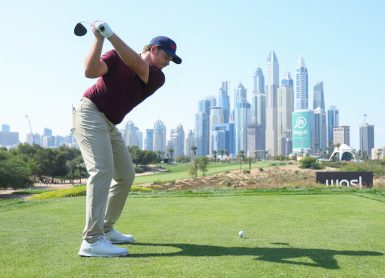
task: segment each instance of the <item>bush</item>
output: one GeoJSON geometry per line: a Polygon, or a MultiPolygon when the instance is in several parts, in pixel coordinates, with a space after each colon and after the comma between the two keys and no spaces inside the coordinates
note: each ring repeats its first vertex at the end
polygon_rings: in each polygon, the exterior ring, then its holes
{"type": "Polygon", "coordinates": [[[300,160],[300,168],[309,169],[322,169],[325,167],[318,162],[316,158],[312,157],[305,157],[300,160]]]}
{"type": "Polygon", "coordinates": [[[341,169],[341,171],[350,171],[367,172],[371,172],[375,175],[377,176],[381,176],[385,174],[385,169],[380,163],[372,162],[353,162],[349,163],[345,163],[341,169]]]}
{"type": "Polygon", "coordinates": [[[143,173],[144,171],[144,169],[140,167],[136,167],[134,169],[136,174],[137,173],[143,173]]]}

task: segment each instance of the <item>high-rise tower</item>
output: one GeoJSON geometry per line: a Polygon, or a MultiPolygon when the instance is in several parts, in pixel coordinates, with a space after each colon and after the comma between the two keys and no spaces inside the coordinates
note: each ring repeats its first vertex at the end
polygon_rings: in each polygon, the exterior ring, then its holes
{"type": "Polygon", "coordinates": [[[298,61],[296,71],[296,75],[295,96],[295,110],[304,110],[308,109],[308,73],[305,62],[303,57],[301,56],[298,61]]]}
{"type": "Polygon", "coordinates": [[[334,142],[333,135],[333,128],[339,126],[339,112],[337,108],[338,107],[332,106],[331,105],[327,112],[327,127],[328,131],[327,140],[327,148],[329,149],[329,153],[331,153],[333,150],[333,140],[334,142]]]}
{"type": "Polygon", "coordinates": [[[265,141],[266,151],[272,156],[276,156],[278,152],[277,149],[277,141],[278,136],[277,131],[277,92],[279,85],[279,65],[278,60],[274,51],[271,51],[267,57],[266,66],[266,85],[265,89],[266,95],[266,120],[265,137],[265,141]]]}
{"type": "Polygon", "coordinates": [[[370,125],[366,122],[366,118],[364,122],[360,127],[359,129],[360,143],[360,148],[361,154],[364,159],[371,159],[372,157],[372,148],[374,148],[374,125],[370,125]]]}
{"type": "Polygon", "coordinates": [[[277,154],[287,156],[292,152],[292,113],[294,110],[294,89],[293,80],[289,72],[287,72],[281,82],[281,86],[278,90],[277,113],[277,138],[278,136],[277,145],[277,154]]]}
{"type": "Polygon", "coordinates": [[[247,91],[244,86],[240,83],[235,91],[234,104],[234,118],[235,140],[235,151],[237,155],[241,150],[247,153],[247,127],[250,120],[250,105],[247,101],[247,91]]]}

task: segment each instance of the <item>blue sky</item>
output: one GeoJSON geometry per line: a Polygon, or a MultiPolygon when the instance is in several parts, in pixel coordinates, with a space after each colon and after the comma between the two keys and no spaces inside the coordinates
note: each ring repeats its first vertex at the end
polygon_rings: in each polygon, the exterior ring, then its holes
{"type": "MultiPolygon", "coordinates": [[[[296,64],[300,55],[304,57],[309,73],[309,107],[312,103],[313,87],[317,81],[324,81],[326,107],[336,105],[340,112],[340,125],[351,125],[351,146],[358,147],[358,129],[366,113],[368,123],[375,125],[375,146],[385,146],[384,78],[385,60],[385,1],[378,0],[358,1],[314,1],[296,0],[290,1],[204,0],[184,1],[171,0],[155,1],[59,1],[12,1],[0,0],[0,22],[1,26],[0,55],[0,124],[9,124],[12,131],[20,132],[20,138],[23,142],[30,129],[25,115],[30,116],[33,132],[42,133],[44,127],[51,128],[54,135],[65,135],[69,133],[69,117],[72,105],[78,101],[86,88],[95,82],[83,76],[84,59],[93,41],[93,34],[78,38],[73,35],[73,26],[80,21],[104,20],[130,47],[139,52],[152,37],[165,34],[176,41],[179,55],[184,59],[181,65],[173,64],[165,69],[166,85],[126,116],[121,127],[130,119],[143,131],[153,127],[154,122],[159,119],[166,123],[167,133],[181,123],[186,131],[194,128],[194,114],[199,100],[211,95],[217,95],[222,81],[229,80],[231,86],[230,97],[232,102],[234,88],[241,82],[247,88],[249,101],[252,93],[252,77],[257,66],[265,72],[267,55],[271,49],[276,52],[280,65],[280,80],[287,70],[294,76],[296,64]]],[[[111,45],[106,41],[104,51],[111,49],[111,45]]]]}

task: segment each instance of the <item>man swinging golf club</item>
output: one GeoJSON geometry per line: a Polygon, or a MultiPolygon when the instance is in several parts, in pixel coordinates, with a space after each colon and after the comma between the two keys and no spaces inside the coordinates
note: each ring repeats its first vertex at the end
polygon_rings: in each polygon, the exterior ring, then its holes
{"type": "Polygon", "coordinates": [[[89,78],[98,78],[95,84],[86,90],[81,100],[73,110],[72,130],[80,149],[89,174],[87,182],[86,211],[86,222],[83,234],[83,239],[79,252],[79,256],[97,257],[127,256],[129,250],[112,245],[116,243],[133,243],[135,238],[131,235],[123,234],[114,229],[114,225],[120,216],[135,176],[135,174],[130,155],[120,132],[116,127],[132,109],[151,95],[165,83],[165,77],[161,69],[169,65],[170,60],[179,65],[182,61],[176,54],[176,43],[168,37],[161,36],[153,38],[144,48],[142,54],[137,54],[118,37],[105,22],[95,22],[91,25],[95,40],[85,61],[85,76],[89,78]],[[103,44],[105,38],[109,40],[114,49],[101,55],[103,44]]]}

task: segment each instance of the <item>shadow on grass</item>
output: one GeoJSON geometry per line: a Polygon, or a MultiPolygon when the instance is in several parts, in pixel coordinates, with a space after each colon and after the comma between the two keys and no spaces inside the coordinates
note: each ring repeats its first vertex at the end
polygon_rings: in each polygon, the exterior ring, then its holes
{"type": "MultiPolygon", "coordinates": [[[[369,251],[333,250],[325,249],[308,249],[288,247],[277,248],[247,247],[226,247],[205,245],[172,243],[168,244],[152,243],[135,243],[134,245],[140,246],[161,247],[171,247],[180,249],[180,251],[165,253],[154,253],[132,254],[129,255],[130,258],[137,257],[139,258],[148,257],[197,256],[207,257],[208,256],[257,256],[256,260],[279,263],[309,266],[320,267],[327,269],[339,269],[338,263],[334,256],[383,256],[384,253],[369,251]],[[312,260],[312,263],[297,260],[300,258],[307,258],[312,260]]],[[[279,245],[284,243],[275,243],[279,245]]],[[[285,243],[284,245],[289,245],[285,243]]]]}

